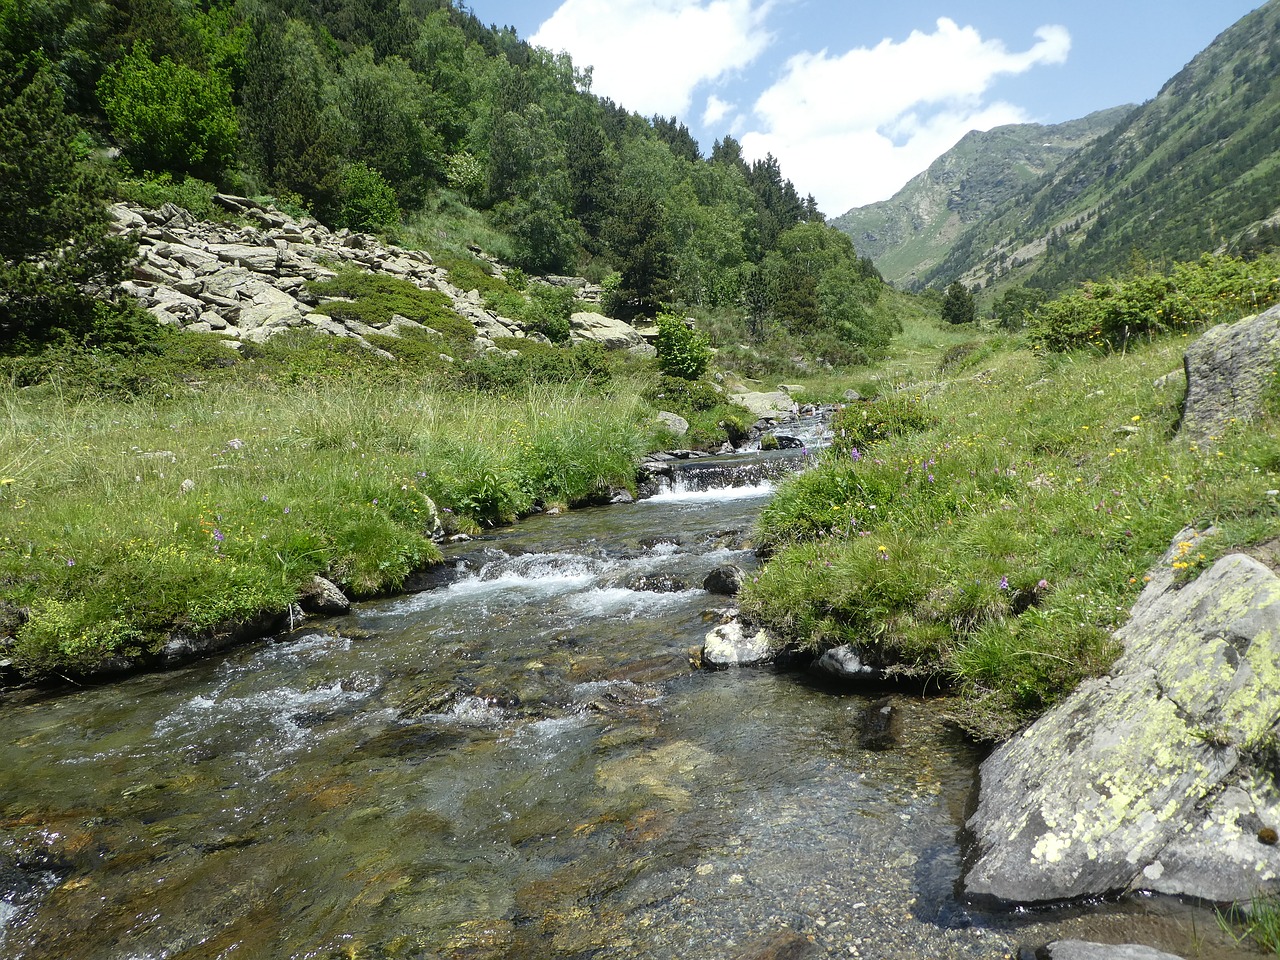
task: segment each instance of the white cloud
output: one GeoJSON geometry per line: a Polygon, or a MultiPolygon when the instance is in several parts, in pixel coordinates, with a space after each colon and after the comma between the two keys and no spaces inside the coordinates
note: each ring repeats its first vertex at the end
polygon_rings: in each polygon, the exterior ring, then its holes
{"type": "Polygon", "coordinates": [[[532,44],[570,53],[577,67],[593,66],[592,91],[643,115],[683,115],[689,112],[694,90],[704,82],[715,81],[752,63],[771,40],[763,22],[774,0],[566,0],[529,40],[532,44]]]}
{"type": "Polygon", "coordinates": [[[900,44],[887,39],[872,48],[857,48],[834,58],[824,51],[794,55],[787,63],[781,78],[758,98],[754,107],[759,128],[742,136],[743,151],[754,159],[773,152],[788,177],[805,191],[814,193],[825,212],[836,216],[851,207],[886,198],[969,131],[1028,120],[1023,110],[1008,103],[983,103],[983,96],[1000,75],[1022,73],[1038,65],[1065,63],[1071,38],[1063,26],[1045,26],[1036,31],[1037,42],[1023,53],[1009,52],[1000,40],[983,40],[977,30],[943,18],[930,35],[915,30],[900,44]]]}
{"type": "Polygon", "coordinates": [[[734,109],[734,105],[723,100],[714,94],[709,96],[701,119],[703,125],[707,127],[713,127],[734,109]]]}

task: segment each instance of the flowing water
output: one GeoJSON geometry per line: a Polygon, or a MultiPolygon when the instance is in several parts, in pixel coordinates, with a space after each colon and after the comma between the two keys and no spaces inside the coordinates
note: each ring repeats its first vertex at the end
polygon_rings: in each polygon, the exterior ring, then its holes
{"type": "Polygon", "coordinates": [[[945,723],[946,701],[903,690],[890,694],[904,721],[900,744],[880,753],[859,748],[857,730],[870,697],[789,669],[700,672],[689,661],[725,603],[699,588],[708,570],[726,563],[755,568],[743,538],[786,456],[764,466],[705,460],[676,467],[674,483],[640,503],[534,518],[492,537],[450,547],[448,562],[418,594],[358,605],[350,614],[183,669],[50,697],[21,695],[0,709],[0,958],[93,960],[339,958],[685,958],[784,957],[1012,957],[1020,944],[1068,937],[1152,943],[1189,957],[1243,957],[1218,930],[1211,912],[1165,900],[1142,900],[1051,914],[991,915],[967,909],[952,893],[960,868],[959,834],[979,757],[945,723]]]}

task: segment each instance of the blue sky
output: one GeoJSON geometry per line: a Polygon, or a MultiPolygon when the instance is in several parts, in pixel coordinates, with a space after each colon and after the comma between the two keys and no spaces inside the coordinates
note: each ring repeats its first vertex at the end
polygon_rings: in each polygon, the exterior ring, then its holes
{"type": "Polygon", "coordinates": [[[593,65],[594,91],[644,115],[677,115],[706,148],[727,132],[739,138],[749,159],[773,153],[802,194],[812,193],[828,216],[889,196],[970,130],[1017,122],[1058,123],[1124,103],[1140,103],[1155,96],[1162,84],[1234,21],[1261,5],[1257,0],[1087,0],[997,3],[990,0],[638,0],[471,0],[469,7],[482,22],[514,26],[522,38],[556,51],[567,50],[578,67],[593,65]]]}

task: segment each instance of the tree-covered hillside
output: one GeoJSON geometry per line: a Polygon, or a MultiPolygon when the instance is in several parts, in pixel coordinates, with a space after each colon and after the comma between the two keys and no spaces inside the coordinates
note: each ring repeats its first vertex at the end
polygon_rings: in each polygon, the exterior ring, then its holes
{"type": "MultiPolygon", "coordinates": [[[[0,164],[5,170],[31,168],[34,154],[57,152],[64,189],[57,197],[13,197],[13,210],[80,203],[68,185],[85,175],[117,181],[116,192],[161,186],[187,195],[214,187],[306,210],[332,226],[395,230],[447,204],[478,210],[502,242],[502,257],[530,273],[580,273],[611,284],[618,313],[652,315],[660,304],[750,314],[752,337],[788,334],[810,341],[807,352],[867,358],[882,350],[890,332],[867,318],[880,286],[875,270],[840,233],[826,227],[812,197],[802,197],[772,157],[748,163],[732,136],[718,141],[708,157],[677,118],[645,118],[591,92],[591,76],[565,57],[526,44],[511,29],[483,25],[464,5],[446,0],[207,0],[0,0],[0,112],[46,88],[47,138],[0,137],[0,164]]],[[[48,254],[48,246],[32,252],[28,267],[48,254]]],[[[33,324],[10,318],[9,333],[33,324]]],[[[20,264],[6,252],[7,270],[20,264]]]]}
{"type": "Polygon", "coordinates": [[[1135,255],[1163,267],[1217,248],[1242,253],[1274,244],[1280,203],[1280,156],[1274,134],[1280,123],[1280,0],[1271,0],[1228,29],[1165,85],[1156,98],[1134,111],[1110,131],[967,231],[954,245],[948,257],[920,278],[924,284],[943,285],[958,277],[970,285],[1004,285],[1020,281],[1054,291],[1078,279],[1122,273],[1135,255]]]}

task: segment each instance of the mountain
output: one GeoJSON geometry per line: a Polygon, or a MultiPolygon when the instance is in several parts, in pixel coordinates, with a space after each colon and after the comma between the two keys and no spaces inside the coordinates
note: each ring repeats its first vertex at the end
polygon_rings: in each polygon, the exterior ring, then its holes
{"type": "Polygon", "coordinates": [[[938,265],[964,231],[1053,170],[1082,147],[1092,143],[1115,126],[1134,107],[1129,105],[1097,112],[1082,119],[1056,125],[1026,124],[1005,125],[988,131],[971,131],[888,200],[852,209],[830,223],[850,236],[861,255],[870,257],[885,278],[901,286],[913,286],[920,274],[938,265]]]}
{"type": "Polygon", "coordinates": [[[1280,211],[1280,144],[1274,134],[1280,127],[1280,0],[1271,0],[1222,33],[1163,87],[1155,98],[1123,117],[1111,130],[1075,152],[1036,183],[996,206],[957,238],[944,258],[919,272],[918,285],[942,286],[959,277],[965,284],[1001,287],[1020,282],[1052,291],[1083,278],[1123,274],[1136,259],[1159,265],[1195,258],[1210,250],[1242,251],[1275,242],[1280,211]]]}

